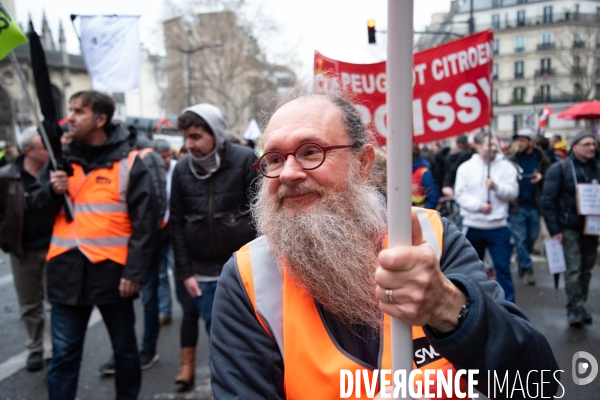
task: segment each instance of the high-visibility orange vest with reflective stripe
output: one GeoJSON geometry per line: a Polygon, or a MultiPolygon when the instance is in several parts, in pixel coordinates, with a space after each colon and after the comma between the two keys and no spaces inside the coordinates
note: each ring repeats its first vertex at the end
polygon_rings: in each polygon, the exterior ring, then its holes
{"type": "MultiPolygon", "coordinates": [[[[336,399],[340,397],[340,370],[350,370],[354,375],[356,370],[369,370],[369,383],[373,374],[371,368],[363,362],[341,351],[328,332],[319,314],[313,298],[293,281],[285,271],[281,272],[273,258],[265,237],[261,236],[243,247],[236,254],[236,261],[240,276],[259,322],[278,345],[284,361],[284,390],[288,399],[336,399]]],[[[456,371],[450,362],[436,353],[430,345],[421,326],[413,326],[412,331],[414,348],[406,350],[413,353],[413,368],[423,370],[432,369],[446,371],[451,368],[453,378],[456,371]],[[422,357],[416,358],[414,352],[419,350],[422,357]]],[[[441,220],[436,212],[432,210],[416,209],[421,223],[424,238],[434,249],[440,259],[443,240],[443,228],[441,220]]],[[[380,344],[383,348],[377,369],[392,370],[391,355],[390,317],[386,313],[380,344]]],[[[366,398],[366,388],[362,379],[360,398],[366,398]]],[[[434,378],[434,384],[430,386],[430,393],[437,393],[437,384],[434,378]]],[[[461,378],[461,392],[466,388],[466,382],[461,378]]],[[[416,375],[417,379],[422,380],[423,375],[416,375]]],[[[378,381],[376,391],[380,391],[378,381]]],[[[388,373],[387,378],[393,380],[388,373]]]]}
{"type": "Polygon", "coordinates": [[[424,208],[426,200],[426,196],[425,192],[423,188],[422,181],[423,175],[428,171],[427,167],[422,166],[415,170],[412,174],[412,206],[417,207],[424,208]]]}
{"type": "Polygon", "coordinates": [[[74,213],[72,222],[66,222],[66,215],[62,212],[56,216],[50,245],[47,257],[48,261],[72,249],[77,248],[93,263],[98,263],[106,260],[110,260],[122,265],[126,264],[128,243],[132,232],[131,222],[129,217],[126,196],[130,173],[135,157],[139,154],[141,158],[152,149],[146,149],[141,152],[135,150],[130,152],[128,156],[118,161],[113,162],[112,166],[93,170],[86,175],[81,165],[73,164],[73,175],[69,177],[69,196],[73,204],[74,213]]]}

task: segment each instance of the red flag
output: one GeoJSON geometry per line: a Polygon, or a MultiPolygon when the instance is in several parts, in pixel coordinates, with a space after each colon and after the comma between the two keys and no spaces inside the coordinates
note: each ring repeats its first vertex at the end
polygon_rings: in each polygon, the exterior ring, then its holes
{"type": "Polygon", "coordinates": [[[548,118],[552,113],[553,115],[553,111],[548,105],[544,105],[543,109],[540,114],[539,121],[539,129],[544,130],[546,126],[548,118]]]}

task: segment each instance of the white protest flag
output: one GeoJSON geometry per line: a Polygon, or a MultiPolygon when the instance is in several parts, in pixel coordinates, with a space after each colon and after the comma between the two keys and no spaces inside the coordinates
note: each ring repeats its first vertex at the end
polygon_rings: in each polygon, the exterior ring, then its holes
{"type": "Polygon", "coordinates": [[[119,93],[134,92],[139,91],[141,70],[141,46],[139,38],[139,16],[81,16],[81,49],[92,84],[94,90],[105,92],[114,92],[119,93]]]}
{"type": "Polygon", "coordinates": [[[243,139],[255,141],[260,138],[261,134],[261,131],[256,120],[252,118],[248,126],[243,135],[243,139]]]}

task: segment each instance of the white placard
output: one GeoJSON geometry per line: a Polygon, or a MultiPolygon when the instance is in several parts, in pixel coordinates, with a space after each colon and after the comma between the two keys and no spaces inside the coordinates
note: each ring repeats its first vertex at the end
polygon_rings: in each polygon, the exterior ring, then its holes
{"type": "Polygon", "coordinates": [[[578,213],[581,215],[600,215],[600,184],[577,184],[577,201],[578,213]]]}
{"type": "Polygon", "coordinates": [[[549,270],[550,273],[553,274],[561,273],[566,271],[566,264],[564,256],[563,246],[561,242],[555,239],[551,239],[544,242],[546,257],[549,270]]]}
{"type": "Polygon", "coordinates": [[[585,221],[585,225],[584,234],[587,235],[591,235],[600,236],[600,216],[586,216],[585,221]]]}

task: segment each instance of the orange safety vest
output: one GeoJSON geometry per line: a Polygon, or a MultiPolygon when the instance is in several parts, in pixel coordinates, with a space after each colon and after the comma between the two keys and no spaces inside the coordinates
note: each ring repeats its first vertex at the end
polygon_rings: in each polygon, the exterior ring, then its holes
{"type": "Polygon", "coordinates": [[[145,149],[141,151],[133,150],[123,159],[113,162],[112,166],[93,170],[86,175],[81,165],[72,163],[73,175],[69,177],[69,188],[68,193],[73,205],[74,213],[72,222],[67,222],[64,212],[59,213],[55,219],[50,246],[47,256],[48,261],[72,249],[77,248],[94,264],[108,259],[122,265],[126,264],[128,243],[132,232],[131,222],[129,217],[126,196],[129,181],[130,171],[137,155],[141,158],[152,149],[145,149]]]}
{"type": "Polygon", "coordinates": [[[428,171],[428,167],[422,166],[415,170],[412,174],[412,206],[417,207],[424,208],[426,200],[426,196],[422,185],[422,181],[423,175],[428,171]]]}
{"type": "MultiPolygon", "coordinates": [[[[278,345],[284,361],[284,389],[288,399],[332,399],[340,397],[340,370],[368,370],[371,383],[373,372],[368,365],[344,352],[334,343],[322,321],[313,298],[303,289],[294,282],[285,271],[281,272],[274,259],[265,237],[261,236],[243,247],[236,253],[236,260],[239,273],[259,323],[278,345]]],[[[413,339],[414,355],[413,368],[443,370],[453,369],[452,376],[457,372],[450,362],[436,353],[430,345],[421,326],[413,326],[412,331],[413,339]]],[[[442,251],[443,225],[436,211],[417,209],[425,240],[432,245],[439,259],[442,251]]],[[[377,368],[391,370],[392,366],[392,355],[390,329],[390,317],[384,313],[384,326],[380,345],[384,348],[377,368]]],[[[361,380],[361,398],[367,398],[364,380],[361,380]]],[[[430,393],[436,393],[437,382],[430,386],[430,393]]],[[[465,391],[466,381],[461,378],[461,391],[465,391]]],[[[392,381],[394,377],[387,374],[387,378],[392,381]]],[[[381,390],[377,382],[377,391],[381,390]]]]}

